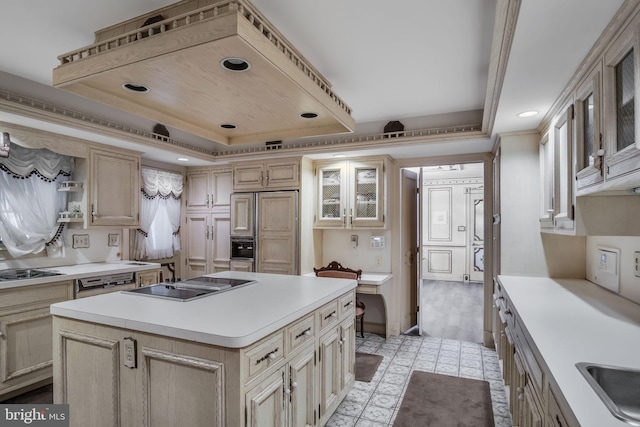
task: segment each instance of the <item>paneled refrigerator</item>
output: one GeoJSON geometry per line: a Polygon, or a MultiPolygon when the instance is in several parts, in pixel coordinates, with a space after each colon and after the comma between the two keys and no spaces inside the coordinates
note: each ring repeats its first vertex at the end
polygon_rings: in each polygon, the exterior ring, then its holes
{"type": "Polygon", "coordinates": [[[231,194],[231,270],[254,271],[267,273],[286,274],[299,274],[298,208],[298,191],[274,191],[273,192],[235,193],[231,194]]]}

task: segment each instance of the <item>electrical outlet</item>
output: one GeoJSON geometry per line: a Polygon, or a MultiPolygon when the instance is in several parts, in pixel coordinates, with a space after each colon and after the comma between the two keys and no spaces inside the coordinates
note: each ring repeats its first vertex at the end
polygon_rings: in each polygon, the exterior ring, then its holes
{"type": "Polygon", "coordinates": [[[124,365],[129,368],[134,369],[137,367],[136,346],[137,343],[136,340],[130,337],[123,338],[124,356],[124,365]]]}
{"type": "Polygon", "coordinates": [[[640,251],[635,251],[634,254],[634,274],[636,277],[640,277],[640,251]]]}
{"type": "Polygon", "coordinates": [[[382,257],[380,256],[376,256],[375,259],[375,264],[376,266],[380,266],[382,263],[382,257]]]}
{"type": "Polygon", "coordinates": [[[72,247],[75,248],[88,248],[90,247],[90,243],[89,236],[88,234],[73,234],[72,239],[72,247]]]}
{"type": "Polygon", "coordinates": [[[111,247],[116,247],[120,246],[120,234],[116,233],[112,233],[108,234],[108,246],[111,247]]]}
{"type": "Polygon", "coordinates": [[[352,247],[355,248],[358,246],[358,235],[351,235],[351,239],[350,237],[352,247]]]}

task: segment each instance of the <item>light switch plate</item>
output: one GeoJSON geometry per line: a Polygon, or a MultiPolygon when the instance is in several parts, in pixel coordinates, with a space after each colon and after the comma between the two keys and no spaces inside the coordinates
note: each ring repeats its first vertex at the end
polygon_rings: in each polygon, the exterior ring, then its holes
{"type": "Polygon", "coordinates": [[[379,249],[385,248],[385,237],[383,236],[371,236],[370,241],[370,248],[381,248],[379,249]]]}

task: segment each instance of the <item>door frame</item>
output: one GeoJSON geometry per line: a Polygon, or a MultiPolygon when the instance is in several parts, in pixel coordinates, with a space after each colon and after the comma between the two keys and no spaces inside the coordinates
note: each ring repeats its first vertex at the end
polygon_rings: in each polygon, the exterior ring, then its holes
{"type": "MultiPolygon", "coordinates": [[[[493,291],[493,220],[493,190],[494,186],[493,159],[493,154],[489,152],[482,153],[448,156],[417,158],[398,159],[397,164],[398,194],[402,192],[402,169],[426,166],[434,166],[452,164],[483,163],[484,189],[484,228],[485,258],[483,312],[483,346],[493,347],[494,343],[492,334],[493,330],[492,319],[493,291]]],[[[400,272],[396,282],[402,287],[407,286],[418,286],[418,283],[412,284],[408,283],[409,278],[403,276],[402,269],[403,256],[400,249],[392,255],[392,271],[400,272]]],[[[399,213],[394,217],[393,225],[402,235],[403,225],[401,220],[404,207],[399,199],[395,201],[399,207],[399,213]]],[[[402,293],[396,294],[401,298],[402,293]]],[[[398,318],[402,319],[402,312],[398,318]]]]}

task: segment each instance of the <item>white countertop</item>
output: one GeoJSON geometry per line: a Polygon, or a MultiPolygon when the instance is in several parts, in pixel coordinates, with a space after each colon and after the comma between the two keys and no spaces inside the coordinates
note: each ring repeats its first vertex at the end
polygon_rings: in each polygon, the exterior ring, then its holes
{"type": "Polygon", "coordinates": [[[144,296],[123,292],[117,292],[53,304],[51,308],[51,314],[122,328],[232,348],[241,348],[253,343],[358,286],[356,280],[323,278],[239,272],[222,272],[207,276],[214,276],[256,280],[257,283],[229,291],[185,302],[144,296]]]}
{"type": "Polygon", "coordinates": [[[500,276],[499,279],[539,351],[582,427],[630,426],[612,415],[575,366],[576,362],[586,362],[640,369],[640,306],[585,280],[540,278],[512,276],[500,276]]]}
{"type": "MultiPolygon", "coordinates": [[[[389,273],[362,273],[360,278],[358,280],[358,284],[363,285],[370,285],[379,286],[383,285],[390,280],[393,276],[389,273]]],[[[304,276],[312,277],[316,277],[314,273],[308,273],[304,276]]]]}
{"type": "Polygon", "coordinates": [[[119,273],[136,272],[159,269],[161,267],[159,263],[142,262],[130,260],[122,260],[109,262],[80,264],[69,266],[45,267],[18,267],[21,268],[31,268],[62,273],[58,276],[52,276],[29,279],[6,281],[0,281],[0,289],[18,287],[69,280],[113,273],[119,273]]]}

